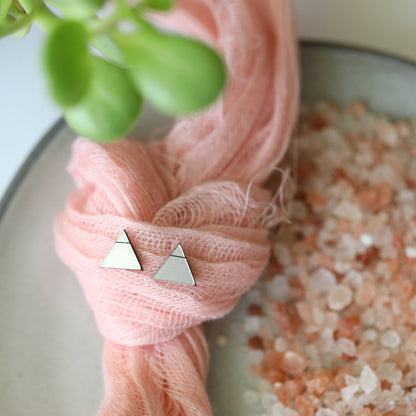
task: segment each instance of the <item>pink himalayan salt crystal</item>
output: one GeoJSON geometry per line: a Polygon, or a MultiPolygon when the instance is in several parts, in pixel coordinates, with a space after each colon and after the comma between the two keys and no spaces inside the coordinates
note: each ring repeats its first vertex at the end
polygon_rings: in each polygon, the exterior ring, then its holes
{"type": "Polygon", "coordinates": [[[308,302],[301,301],[303,302],[297,302],[295,306],[298,314],[301,319],[305,322],[310,324],[313,320],[313,309],[312,305],[308,302]]]}
{"type": "Polygon", "coordinates": [[[342,284],[338,284],[329,291],[327,298],[327,303],[329,308],[336,311],[341,311],[350,304],[353,298],[353,294],[351,290],[348,286],[342,284]]]}
{"type": "Polygon", "coordinates": [[[360,240],[363,245],[367,248],[372,246],[374,242],[374,240],[371,234],[365,233],[364,233],[360,235],[360,240]]]}
{"type": "Polygon", "coordinates": [[[398,134],[396,128],[395,130],[395,126],[386,120],[381,120],[376,123],[375,129],[376,127],[376,132],[378,137],[385,145],[389,147],[393,147],[397,146],[398,142],[398,134]]]}
{"type": "Polygon", "coordinates": [[[379,383],[378,377],[368,365],[365,365],[362,370],[360,375],[359,384],[361,388],[366,395],[368,395],[374,391],[377,387],[379,383]]]}
{"type": "Polygon", "coordinates": [[[336,285],[336,278],[334,274],[330,271],[324,268],[319,268],[314,271],[310,277],[309,286],[310,288],[319,292],[327,292],[336,285]]]}
{"type": "Polygon", "coordinates": [[[228,343],[228,337],[224,335],[219,335],[216,340],[217,345],[220,347],[225,347],[228,343]]]}
{"type": "Polygon", "coordinates": [[[396,123],[396,128],[398,133],[401,137],[406,138],[410,137],[411,133],[412,133],[411,128],[408,122],[404,121],[401,120],[396,123]]]}
{"type": "Polygon", "coordinates": [[[252,405],[259,402],[260,398],[260,396],[259,392],[250,390],[248,390],[244,392],[243,397],[244,400],[247,405],[252,405]]]}
{"type": "Polygon", "coordinates": [[[317,410],[316,415],[317,416],[338,416],[338,414],[334,411],[330,409],[322,408],[321,408],[317,410]]]}
{"type": "Polygon", "coordinates": [[[371,283],[367,282],[364,282],[357,290],[354,297],[355,302],[357,306],[362,307],[368,306],[374,299],[376,295],[376,291],[374,287],[371,283]]]}
{"type": "Polygon", "coordinates": [[[322,400],[323,404],[328,408],[333,409],[335,404],[339,399],[340,397],[339,392],[335,391],[327,391],[323,397],[322,400]]]}
{"type": "Polygon", "coordinates": [[[416,246],[406,246],[405,249],[405,253],[407,257],[412,258],[416,258],[416,246]]]}
{"type": "Polygon", "coordinates": [[[360,101],[354,101],[350,103],[346,109],[347,112],[352,115],[357,116],[362,116],[366,114],[367,114],[368,111],[365,105],[360,101]]]}
{"type": "Polygon", "coordinates": [[[379,375],[380,379],[387,379],[387,378],[396,368],[396,364],[393,362],[388,361],[388,362],[381,363],[377,369],[378,377],[379,375]]]}
{"type": "Polygon", "coordinates": [[[313,416],[314,414],[314,408],[311,400],[307,397],[303,395],[300,395],[295,398],[295,407],[300,416],[313,416]]]}
{"type": "Polygon", "coordinates": [[[334,208],[333,214],[338,217],[343,218],[349,219],[355,221],[361,221],[363,217],[363,214],[360,208],[356,205],[351,203],[351,202],[343,200],[341,203],[334,208]]]}
{"type": "Polygon", "coordinates": [[[286,267],[291,265],[292,263],[292,259],[290,251],[287,245],[282,243],[275,243],[273,246],[273,250],[276,257],[280,264],[286,267]]]}
{"type": "Polygon", "coordinates": [[[281,365],[282,370],[289,374],[294,375],[299,374],[305,370],[308,364],[306,359],[301,355],[295,352],[291,351],[287,351],[284,355],[281,365]]]}
{"type": "Polygon", "coordinates": [[[278,337],[274,342],[274,349],[277,351],[283,352],[287,350],[288,348],[288,343],[286,339],[282,337],[278,337]]]}
{"type": "MultiPolygon", "coordinates": [[[[285,411],[285,416],[299,416],[299,413],[294,410],[290,408],[286,408],[285,411]]],[[[276,414],[273,414],[273,416],[279,416],[282,414],[280,413],[276,414]]]]}
{"type": "Polygon", "coordinates": [[[401,341],[401,337],[400,336],[395,330],[391,329],[390,329],[385,332],[381,335],[380,341],[383,346],[387,348],[396,348],[400,345],[401,341]]]}
{"type": "Polygon", "coordinates": [[[306,386],[308,393],[309,393],[316,397],[320,397],[324,395],[328,388],[329,382],[330,382],[330,378],[326,375],[321,375],[323,376],[316,377],[311,379],[306,382],[306,386]]]}
{"type": "Polygon", "coordinates": [[[341,338],[337,340],[336,345],[336,349],[339,354],[345,354],[352,357],[355,356],[356,352],[356,346],[354,342],[348,338],[341,338]]]}
{"type": "Polygon", "coordinates": [[[347,403],[349,403],[355,394],[356,393],[357,393],[360,387],[358,384],[352,384],[352,385],[344,387],[345,388],[341,389],[341,396],[343,401],[347,403]]]}
{"type": "Polygon", "coordinates": [[[390,358],[390,354],[389,350],[385,349],[386,348],[382,348],[380,349],[375,351],[371,356],[371,366],[375,367],[386,361],[390,358]]]}
{"type": "Polygon", "coordinates": [[[414,369],[408,373],[407,374],[405,377],[404,382],[406,387],[414,387],[416,384],[416,369],[414,369]]]}
{"type": "MultiPolygon", "coordinates": [[[[296,200],[300,208],[300,215],[292,216],[292,223],[284,232],[277,235],[277,242],[287,246],[290,257],[280,250],[279,254],[289,266],[282,265],[273,275],[278,273],[284,278],[297,278],[305,288],[299,297],[292,296],[287,305],[278,315],[283,324],[289,323],[274,346],[275,352],[280,354],[279,370],[285,377],[294,377],[281,369],[284,353],[290,350],[309,360],[305,372],[295,375],[296,379],[302,380],[304,391],[284,404],[292,409],[273,409],[273,415],[282,416],[288,410],[289,415],[312,416],[407,416],[410,410],[405,403],[416,403],[416,334],[414,324],[416,305],[413,281],[406,290],[403,280],[410,280],[416,271],[416,231],[416,211],[414,207],[416,196],[416,157],[413,128],[407,122],[402,132],[392,123],[367,113],[361,120],[350,115],[347,120],[352,126],[341,124],[333,126],[341,134],[334,140],[330,140],[309,121],[305,121],[298,151],[303,155],[308,175],[299,180],[299,193],[296,200]],[[315,368],[326,368],[332,370],[333,380],[324,393],[324,384],[316,382],[315,368]],[[335,296],[335,308],[331,308],[331,298],[342,286],[351,289],[353,300],[335,296]],[[337,154],[338,164],[317,164],[313,161],[330,160],[337,154]],[[317,211],[304,202],[321,203],[320,198],[326,202],[317,211]],[[318,134],[321,140],[308,141],[309,133],[318,134]],[[400,138],[395,145],[394,133],[400,138]],[[380,129],[374,134],[376,123],[380,129]],[[405,135],[410,140],[401,140],[405,135]]],[[[304,117],[314,116],[305,112],[304,117]]]]}
{"type": "Polygon", "coordinates": [[[416,368],[416,354],[412,353],[407,353],[406,356],[406,361],[411,368],[416,368]]]}
{"type": "Polygon", "coordinates": [[[364,342],[374,342],[377,338],[377,331],[373,329],[368,329],[362,333],[361,340],[364,342]]]}
{"type": "Polygon", "coordinates": [[[352,288],[356,289],[362,285],[363,283],[363,274],[355,270],[350,270],[344,277],[343,282],[350,285],[352,288]]]}

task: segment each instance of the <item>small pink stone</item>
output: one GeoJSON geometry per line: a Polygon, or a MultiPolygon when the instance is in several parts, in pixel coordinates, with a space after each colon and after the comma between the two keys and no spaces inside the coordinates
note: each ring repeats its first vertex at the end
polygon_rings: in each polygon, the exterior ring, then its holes
{"type": "Polygon", "coordinates": [[[385,347],[390,348],[395,348],[399,346],[401,342],[401,338],[399,334],[395,330],[391,329],[390,329],[383,333],[380,339],[381,344],[385,347]]]}
{"type": "Polygon", "coordinates": [[[376,295],[376,291],[373,285],[367,282],[365,282],[358,288],[355,294],[355,302],[357,306],[362,307],[368,306],[374,299],[376,295]]]}
{"type": "Polygon", "coordinates": [[[368,365],[365,365],[362,370],[360,376],[359,383],[361,388],[364,392],[367,396],[368,395],[375,390],[379,382],[377,376],[373,371],[368,365]]]}
{"type": "Polygon", "coordinates": [[[367,112],[367,110],[364,104],[360,101],[354,101],[349,104],[347,108],[347,112],[352,115],[357,116],[362,116],[366,114],[367,112]]]}
{"type": "Polygon", "coordinates": [[[304,357],[297,353],[292,351],[287,351],[284,355],[283,360],[281,366],[282,370],[289,374],[294,375],[299,374],[305,370],[307,366],[307,361],[304,357]]]}
{"type": "Polygon", "coordinates": [[[333,288],[330,291],[327,297],[327,303],[330,309],[337,311],[341,311],[350,304],[353,298],[353,294],[351,290],[348,286],[342,284],[338,284],[333,288]]]}
{"type": "Polygon", "coordinates": [[[385,120],[380,120],[380,121],[376,123],[376,130],[377,136],[381,139],[383,143],[389,147],[395,147],[398,143],[398,135],[394,125],[393,125],[389,122],[385,120]]]}
{"type": "Polygon", "coordinates": [[[410,137],[411,133],[412,133],[410,125],[407,122],[403,121],[399,121],[396,125],[396,129],[398,133],[401,137],[406,138],[410,137]]]}
{"type": "Polygon", "coordinates": [[[225,347],[228,343],[228,338],[224,335],[219,335],[217,338],[217,345],[220,347],[225,347]]]}

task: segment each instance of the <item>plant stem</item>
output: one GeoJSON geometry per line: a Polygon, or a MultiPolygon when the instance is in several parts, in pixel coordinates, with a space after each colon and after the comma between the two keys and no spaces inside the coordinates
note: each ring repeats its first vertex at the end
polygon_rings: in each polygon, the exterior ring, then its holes
{"type": "Polygon", "coordinates": [[[23,6],[27,13],[31,14],[35,10],[37,10],[34,20],[39,27],[46,32],[51,32],[57,24],[61,19],[49,10],[43,0],[19,0],[20,4],[23,6]]]}
{"type": "Polygon", "coordinates": [[[0,28],[0,37],[4,37],[12,34],[27,26],[32,23],[35,18],[35,17],[39,10],[39,8],[34,8],[30,13],[21,18],[14,22],[2,25],[0,28]]]}
{"type": "Polygon", "coordinates": [[[91,36],[95,36],[104,33],[108,32],[108,29],[112,28],[117,22],[121,18],[125,15],[121,12],[121,11],[117,9],[114,13],[104,19],[97,19],[88,23],[88,29],[91,36]]]}
{"type": "Polygon", "coordinates": [[[51,32],[62,19],[60,18],[50,11],[48,7],[44,4],[42,4],[35,18],[35,22],[40,28],[46,32],[51,32]]]}

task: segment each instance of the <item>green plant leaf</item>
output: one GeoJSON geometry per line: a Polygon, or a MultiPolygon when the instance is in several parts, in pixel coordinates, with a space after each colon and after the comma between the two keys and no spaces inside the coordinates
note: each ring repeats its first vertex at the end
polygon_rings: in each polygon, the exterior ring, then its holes
{"type": "Polygon", "coordinates": [[[119,48],[112,38],[107,34],[102,34],[96,35],[90,40],[90,44],[94,47],[108,59],[116,64],[121,66],[125,65],[124,58],[119,48]]]}
{"type": "Polygon", "coordinates": [[[32,26],[30,23],[23,28],[13,33],[12,36],[15,38],[20,39],[24,37],[29,33],[32,26]]]}
{"type": "Polygon", "coordinates": [[[8,11],[13,1],[14,0],[0,0],[0,25],[5,21],[8,11]]]}
{"type": "Polygon", "coordinates": [[[165,11],[170,10],[173,6],[173,0],[143,0],[140,4],[141,9],[142,8],[148,8],[160,11],[165,11]]]}
{"type": "Polygon", "coordinates": [[[47,0],[47,3],[59,10],[63,15],[69,19],[79,20],[83,20],[93,16],[104,4],[106,0],[47,0]]]}
{"type": "Polygon", "coordinates": [[[68,123],[77,133],[96,141],[105,142],[114,140],[127,134],[135,122],[141,110],[142,100],[140,96],[135,90],[126,71],[113,65],[110,63],[99,58],[92,57],[92,77],[88,90],[83,98],[76,105],[66,108],[64,112],[65,117],[68,123]]]}
{"type": "Polygon", "coordinates": [[[2,27],[4,29],[10,29],[10,33],[7,34],[10,35],[16,38],[21,38],[25,36],[30,30],[31,26],[30,22],[21,21],[21,19],[18,19],[10,13],[8,13],[2,27]]]}
{"type": "Polygon", "coordinates": [[[218,96],[224,87],[226,78],[225,68],[221,58],[215,51],[206,45],[189,38],[165,34],[146,28],[137,33],[131,35],[117,34],[115,38],[131,66],[129,72],[135,85],[152,104],[162,111],[170,115],[185,114],[199,110],[211,104],[218,96]]]}
{"type": "Polygon", "coordinates": [[[88,87],[90,79],[90,62],[91,56],[89,55],[87,41],[87,32],[83,24],[76,22],[64,21],[53,30],[48,39],[45,56],[45,64],[53,96],[60,105],[67,106],[74,104],[84,95],[88,87]]]}

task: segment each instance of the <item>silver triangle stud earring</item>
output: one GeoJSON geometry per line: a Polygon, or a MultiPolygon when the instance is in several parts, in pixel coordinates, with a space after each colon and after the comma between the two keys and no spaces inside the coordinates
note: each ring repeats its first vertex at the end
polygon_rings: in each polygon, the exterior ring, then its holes
{"type": "Polygon", "coordinates": [[[158,270],[152,278],[156,280],[167,281],[183,284],[196,286],[196,283],[181,244],[180,243],[158,270]]]}
{"type": "Polygon", "coordinates": [[[141,264],[132,246],[127,234],[125,230],[123,230],[102,262],[100,267],[105,268],[119,269],[138,270],[142,270],[141,264]]]}

